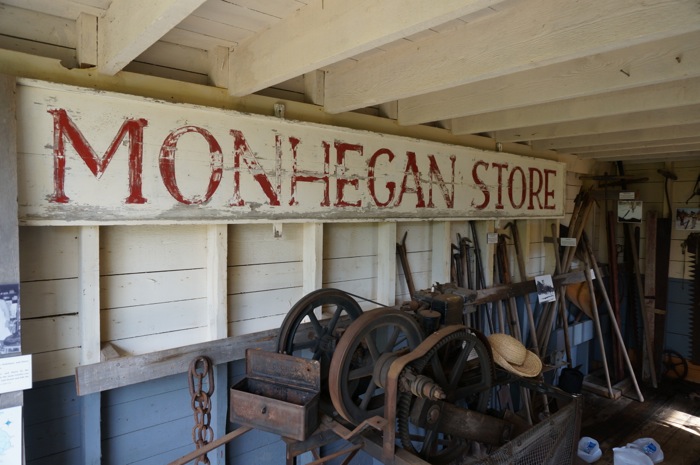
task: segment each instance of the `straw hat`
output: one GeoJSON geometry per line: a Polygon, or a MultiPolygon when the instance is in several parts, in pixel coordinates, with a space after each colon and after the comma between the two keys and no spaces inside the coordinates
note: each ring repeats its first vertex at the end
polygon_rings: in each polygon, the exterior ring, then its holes
{"type": "Polygon", "coordinates": [[[503,368],[517,375],[524,377],[534,377],[540,374],[542,367],[542,363],[538,356],[532,352],[527,350],[523,344],[511,336],[499,333],[488,336],[488,341],[492,349],[494,362],[503,368]]]}

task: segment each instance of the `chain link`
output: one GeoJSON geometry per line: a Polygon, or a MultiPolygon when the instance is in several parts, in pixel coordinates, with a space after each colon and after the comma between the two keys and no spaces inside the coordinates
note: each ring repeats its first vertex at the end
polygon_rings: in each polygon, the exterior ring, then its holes
{"type": "MultiPolygon", "coordinates": [[[[213,365],[210,359],[204,356],[199,356],[190,363],[188,380],[195,425],[192,430],[192,439],[198,449],[202,447],[214,439],[214,432],[210,425],[211,421],[211,397],[214,392],[214,386],[213,365]]],[[[206,453],[195,459],[195,465],[211,465],[206,453]]]]}

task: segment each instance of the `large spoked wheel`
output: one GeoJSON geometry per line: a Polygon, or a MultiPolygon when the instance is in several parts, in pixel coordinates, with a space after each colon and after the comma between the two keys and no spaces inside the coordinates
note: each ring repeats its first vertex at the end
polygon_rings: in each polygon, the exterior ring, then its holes
{"type": "Polygon", "coordinates": [[[687,377],[689,368],[688,363],[684,357],[678,352],[671,350],[664,350],[662,358],[663,369],[662,374],[665,377],[671,379],[678,379],[682,380],[687,377]]]}
{"type": "MultiPolygon", "coordinates": [[[[437,342],[432,349],[419,359],[409,365],[410,369],[431,379],[441,386],[447,396],[444,401],[465,409],[485,412],[488,404],[493,374],[493,367],[490,354],[481,336],[465,328],[447,335],[437,342]]],[[[440,430],[440,422],[430,417],[432,411],[430,401],[420,401],[410,393],[402,392],[399,397],[397,412],[398,435],[404,448],[433,464],[447,464],[468,451],[470,444],[468,440],[445,433],[440,430]]]]}
{"type": "Polygon", "coordinates": [[[423,338],[419,325],[411,315],[395,309],[382,309],[365,313],[352,323],[338,344],[330,365],[329,378],[329,389],[334,408],[347,420],[356,425],[373,416],[382,415],[385,395],[376,369],[387,356],[405,350],[413,350],[419,345],[423,338]]]}
{"type": "Polygon", "coordinates": [[[338,289],[324,288],[312,292],[306,295],[293,306],[285,317],[278,336],[277,347],[278,352],[309,359],[321,361],[322,377],[326,380],[329,365],[338,341],[349,324],[363,313],[358,303],[348,294],[338,289]],[[318,318],[316,310],[322,307],[329,318],[318,318]],[[309,325],[304,325],[304,321],[308,321],[309,325]]]}

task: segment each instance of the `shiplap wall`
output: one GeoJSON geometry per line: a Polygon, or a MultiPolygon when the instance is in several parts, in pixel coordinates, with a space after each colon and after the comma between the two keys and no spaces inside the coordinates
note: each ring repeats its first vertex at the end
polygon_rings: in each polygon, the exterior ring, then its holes
{"type": "Polygon", "coordinates": [[[80,417],[81,402],[75,391],[75,384],[72,378],[65,377],[35,383],[31,390],[26,391],[25,398],[25,407],[23,412],[25,432],[25,455],[26,463],[30,465],[70,465],[82,463],[81,448],[81,430],[80,417]]]}
{"type": "Polygon", "coordinates": [[[80,323],[78,313],[79,284],[78,279],[78,227],[20,227],[20,288],[21,296],[22,342],[23,352],[33,354],[33,372],[35,380],[51,379],[69,375],[80,362],[80,323]]]}
{"type": "MultiPolygon", "coordinates": [[[[139,354],[206,341],[206,225],[174,225],[170,226],[106,226],[100,228],[100,248],[101,340],[112,344],[122,355],[139,354]]],[[[21,227],[20,245],[23,334],[25,351],[34,354],[34,377],[40,380],[72,375],[80,359],[80,322],[78,312],[79,282],[79,227],[21,227]]],[[[239,224],[227,226],[228,256],[228,335],[237,335],[278,327],[290,307],[303,295],[303,224],[285,224],[276,231],[271,224],[239,224]]],[[[378,299],[378,223],[328,223],[323,226],[323,287],[336,287],[372,300],[378,299]]],[[[428,288],[433,282],[433,221],[399,222],[396,226],[396,242],[405,235],[412,273],[417,288],[428,288]]],[[[553,271],[551,255],[543,238],[549,235],[551,220],[518,222],[527,258],[526,264],[529,277],[553,271]]],[[[458,234],[471,238],[467,221],[448,222],[448,240],[456,243],[458,234]]],[[[398,303],[409,299],[403,272],[398,265],[394,281],[398,303]]],[[[575,176],[568,174],[567,212],[573,209],[573,197],[579,191],[575,176]]],[[[506,226],[493,221],[479,221],[481,247],[486,243],[485,233],[506,226]]],[[[364,308],[375,307],[369,302],[360,302],[364,308]]]]}
{"type": "Polygon", "coordinates": [[[121,354],[145,353],[206,340],[206,319],[201,310],[206,307],[206,230],[204,226],[179,225],[175,226],[114,226],[100,228],[100,261],[101,325],[102,341],[111,343],[121,354]]]}
{"type": "MultiPolygon", "coordinates": [[[[139,354],[207,341],[206,316],[206,225],[175,225],[170,226],[106,226],[100,228],[100,314],[101,342],[111,343],[121,355],[139,354]]],[[[21,227],[20,244],[23,342],[26,352],[34,354],[34,377],[40,380],[72,375],[80,360],[80,321],[78,312],[79,282],[79,227],[21,227]]],[[[290,307],[303,296],[303,224],[285,224],[277,238],[271,224],[228,225],[228,302],[227,306],[228,335],[237,335],[278,327],[290,307]]],[[[378,223],[328,223],[323,226],[323,259],[322,286],[342,289],[374,301],[378,299],[378,223]]],[[[396,227],[396,242],[407,232],[406,242],[413,276],[417,288],[427,288],[436,280],[432,269],[434,222],[401,222],[396,227]]],[[[538,220],[520,223],[521,236],[528,239],[528,275],[532,276],[548,272],[547,252],[543,239],[550,221],[538,220]]],[[[395,279],[396,299],[398,303],[409,299],[405,278],[397,262],[395,279]]],[[[448,222],[449,240],[456,243],[457,234],[471,238],[467,222],[448,222]]],[[[480,230],[494,229],[493,222],[479,222],[480,230]]],[[[364,309],[376,307],[373,303],[360,301],[364,309]]],[[[485,235],[478,240],[485,244],[485,235]]]]}

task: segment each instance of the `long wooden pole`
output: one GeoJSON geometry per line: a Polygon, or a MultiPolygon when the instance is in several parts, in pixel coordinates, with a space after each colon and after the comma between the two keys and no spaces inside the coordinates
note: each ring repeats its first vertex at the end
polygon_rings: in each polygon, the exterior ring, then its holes
{"type": "MultiPolygon", "coordinates": [[[[516,222],[510,223],[513,238],[520,277],[520,281],[527,281],[525,264],[524,263],[523,252],[518,229],[516,222]]],[[[527,295],[524,298],[525,305],[530,333],[532,345],[534,347],[536,355],[540,356],[539,343],[534,320],[533,311],[530,301],[527,295]]]]}
{"type": "Polygon", "coordinates": [[[623,356],[638,397],[640,402],[644,402],[644,398],[640,391],[634,371],[625,346],[623,338],[616,320],[614,317],[614,312],[606,289],[604,285],[599,267],[586,236],[583,236],[583,244],[586,252],[593,267],[596,277],[596,281],[606,304],[609,313],[611,324],[621,346],[623,356]]]}
{"type": "Polygon", "coordinates": [[[184,465],[209,452],[214,449],[219,447],[248,432],[252,430],[250,427],[242,426],[231,432],[195,450],[180,458],[169,463],[168,465],[184,465]]]}
{"type": "MultiPolygon", "coordinates": [[[[610,270],[610,283],[614,316],[618,324],[621,324],[618,272],[617,251],[615,228],[615,213],[609,210],[606,214],[606,220],[608,255],[608,259],[610,270]]],[[[614,365],[614,369],[617,381],[621,380],[624,376],[624,370],[621,349],[617,341],[613,339],[614,365]]]]}
{"type": "Polygon", "coordinates": [[[602,331],[598,309],[595,295],[594,286],[590,274],[590,258],[588,253],[584,253],[584,258],[585,268],[584,272],[591,297],[591,304],[594,323],[602,356],[603,365],[609,397],[613,399],[613,393],[609,369],[607,361],[607,356],[602,331]]]}
{"type": "MultiPolygon", "coordinates": [[[[568,323],[568,317],[566,313],[566,309],[564,291],[565,287],[561,287],[559,291],[558,297],[560,301],[558,307],[564,331],[565,349],[567,360],[568,367],[572,367],[573,363],[572,357],[568,323]]],[[[551,227],[554,247],[555,255],[555,268],[556,274],[562,273],[561,268],[561,259],[559,253],[558,235],[556,229],[556,224],[552,223],[551,227]]]]}
{"type": "Polygon", "coordinates": [[[647,317],[646,318],[644,289],[642,284],[639,266],[639,258],[637,250],[637,244],[631,227],[625,227],[631,247],[637,287],[639,293],[641,316],[645,337],[645,346],[649,370],[653,387],[657,388],[656,370],[653,361],[653,337],[651,334],[647,317]]]}
{"type": "MultiPolygon", "coordinates": [[[[508,261],[507,245],[504,236],[499,235],[499,241],[497,249],[498,263],[499,263],[503,284],[510,285],[512,282],[508,261]]],[[[508,316],[511,327],[511,332],[513,336],[520,341],[523,342],[523,337],[517,309],[516,297],[510,296],[506,302],[507,304],[508,316]]]]}

